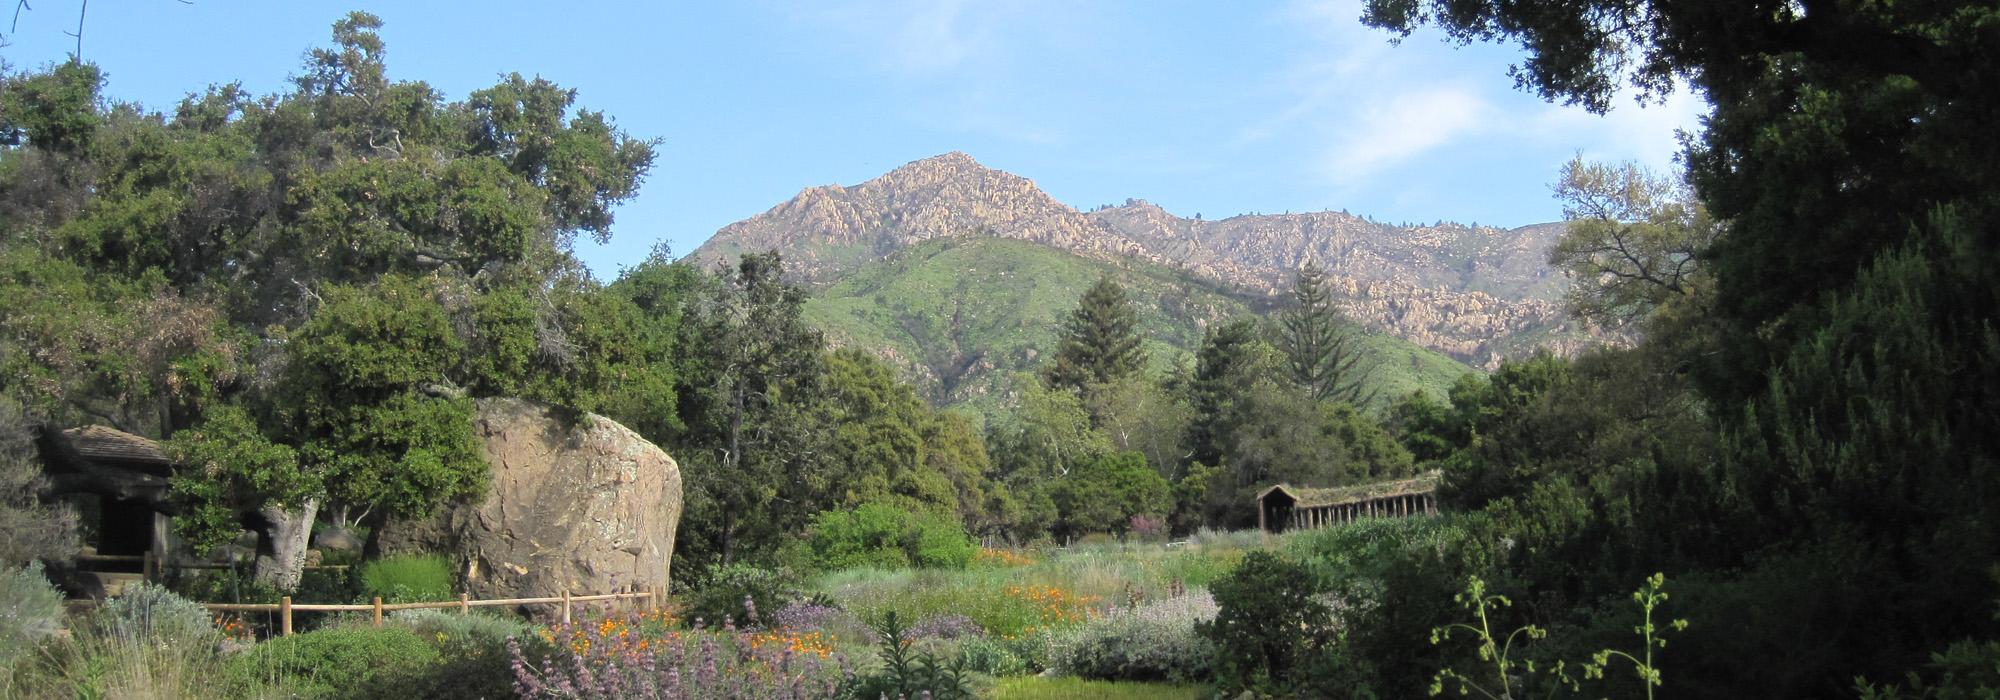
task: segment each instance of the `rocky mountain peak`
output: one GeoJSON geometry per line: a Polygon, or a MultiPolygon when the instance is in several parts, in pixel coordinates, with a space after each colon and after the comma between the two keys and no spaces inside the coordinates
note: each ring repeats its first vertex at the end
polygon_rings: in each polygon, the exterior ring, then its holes
{"type": "Polygon", "coordinates": [[[1547,267],[1545,253],[1564,227],[1554,223],[1509,230],[1448,224],[1395,226],[1342,212],[1247,214],[1216,220],[1184,218],[1140,198],[1085,213],[1053,198],[1026,178],[982,165],[968,154],[956,151],[907,163],[879,177],[855,185],[814,187],[756,217],[727,226],[692,254],[702,261],[728,260],[744,252],[776,250],[785,255],[794,279],[815,287],[830,284],[869,263],[927,240],[944,237],[988,235],[1034,242],[1089,258],[1114,262],[1131,259],[1163,265],[1202,280],[1235,289],[1248,298],[1278,299],[1305,260],[1317,261],[1352,316],[1363,323],[1478,365],[1489,366],[1538,344],[1555,344],[1558,350],[1594,342],[1565,319],[1559,301],[1566,280],[1547,267]]]}

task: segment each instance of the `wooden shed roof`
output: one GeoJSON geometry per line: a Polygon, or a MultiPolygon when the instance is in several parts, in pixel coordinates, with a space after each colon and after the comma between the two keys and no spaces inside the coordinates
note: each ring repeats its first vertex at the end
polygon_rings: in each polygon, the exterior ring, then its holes
{"type": "Polygon", "coordinates": [[[158,443],[150,439],[101,425],[93,425],[62,430],[63,437],[77,454],[88,459],[163,465],[171,464],[171,460],[158,443]]]}
{"type": "Polygon", "coordinates": [[[1257,498],[1260,503],[1273,492],[1281,491],[1294,500],[1294,507],[1320,507],[1353,504],[1384,498],[1431,493],[1435,492],[1441,479],[1441,472],[1434,470],[1410,478],[1333,488],[1318,488],[1296,487],[1284,484],[1274,485],[1259,493],[1257,498]]]}

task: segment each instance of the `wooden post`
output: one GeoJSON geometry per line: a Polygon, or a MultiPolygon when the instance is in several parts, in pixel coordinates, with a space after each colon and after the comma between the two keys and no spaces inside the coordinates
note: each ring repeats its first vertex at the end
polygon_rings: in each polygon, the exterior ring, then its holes
{"type": "Polygon", "coordinates": [[[462,616],[469,615],[470,606],[469,605],[469,593],[462,592],[459,596],[459,609],[462,616]]]}
{"type": "Polygon", "coordinates": [[[284,636],[290,636],[293,632],[292,605],[292,598],[289,596],[282,596],[280,602],[280,614],[281,634],[284,636]]]}
{"type": "Polygon", "coordinates": [[[561,597],[560,622],[563,626],[567,626],[571,624],[572,614],[571,595],[567,588],[561,591],[561,597]]]}
{"type": "Polygon", "coordinates": [[[379,596],[373,597],[373,604],[372,619],[374,627],[379,628],[383,626],[384,622],[384,614],[383,599],[379,596]]]}

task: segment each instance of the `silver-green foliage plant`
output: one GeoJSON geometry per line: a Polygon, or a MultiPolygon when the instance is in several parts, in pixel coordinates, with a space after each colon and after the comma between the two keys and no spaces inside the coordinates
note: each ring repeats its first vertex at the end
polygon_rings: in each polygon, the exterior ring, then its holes
{"type": "MultiPolygon", "coordinates": [[[[1466,590],[1454,597],[1457,602],[1475,615],[1477,622],[1449,624],[1432,630],[1431,641],[1436,646],[1451,640],[1454,634],[1470,634],[1478,643],[1477,651],[1480,662],[1491,667],[1490,672],[1469,673],[1447,667],[1437,672],[1428,690],[1434,697],[1454,688],[1460,696],[1476,695],[1493,700],[1513,700],[1533,675],[1545,676],[1550,697],[1561,690],[1580,691],[1581,683],[1569,674],[1569,663],[1558,661],[1553,666],[1518,660],[1516,641],[1523,643],[1548,637],[1548,630],[1529,623],[1498,637],[1493,631],[1492,612],[1513,605],[1508,597],[1489,593],[1486,582],[1475,576],[1469,578],[1466,590]]],[[[1632,629],[1643,639],[1643,649],[1636,654],[1611,648],[1593,652],[1591,661],[1581,664],[1586,679],[1605,680],[1607,671],[1619,660],[1628,661],[1644,685],[1649,700],[1664,682],[1653,652],[1666,646],[1661,626],[1654,622],[1654,614],[1669,597],[1664,590],[1664,574],[1656,573],[1631,597],[1642,609],[1642,623],[1632,629]]],[[[1677,631],[1685,629],[1688,622],[1677,618],[1666,625],[1677,631]]]]}
{"type": "Polygon", "coordinates": [[[143,581],[128,585],[120,596],[107,600],[98,610],[93,619],[96,630],[103,637],[126,643],[167,645],[210,644],[219,641],[219,635],[209,612],[202,604],[188,600],[159,585],[143,581]]]}
{"type": "Polygon", "coordinates": [[[1197,632],[1197,623],[1215,618],[1219,607],[1205,590],[1115,610],[1059,635],[1050,644],[1050,665],[1059,674],[1106,680],[1169,681],[1181,682],[1205,679],[1212,673],[1215,644],[1197,632]]]}
{"type": "Polygon", "coordinates": [[[22,567],[0,571],[0,678],[16,662],[30,654],[38,643],[61,630],[63,596],[47,579],[39,562],[22,567]]]}

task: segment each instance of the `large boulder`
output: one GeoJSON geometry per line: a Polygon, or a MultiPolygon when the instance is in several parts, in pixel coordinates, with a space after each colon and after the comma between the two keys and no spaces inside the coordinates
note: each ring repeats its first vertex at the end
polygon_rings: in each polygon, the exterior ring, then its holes
{"type": "Polygon", "coordinates": [[[570,420],[542,405],[522,399],[479,399],[473,424],[491,469],[491,485],[481,503],[450,506],[440,517],[424,521],[390,521],[377,539],[380,553],[431,552],[452,556],[472,597],[478,598],[555,596],[566,589],[581,596],[634,586],[665,588],[682,506],[682,482],[677,463],[658,447],[616,422],[590,413],[570,420]]]}

